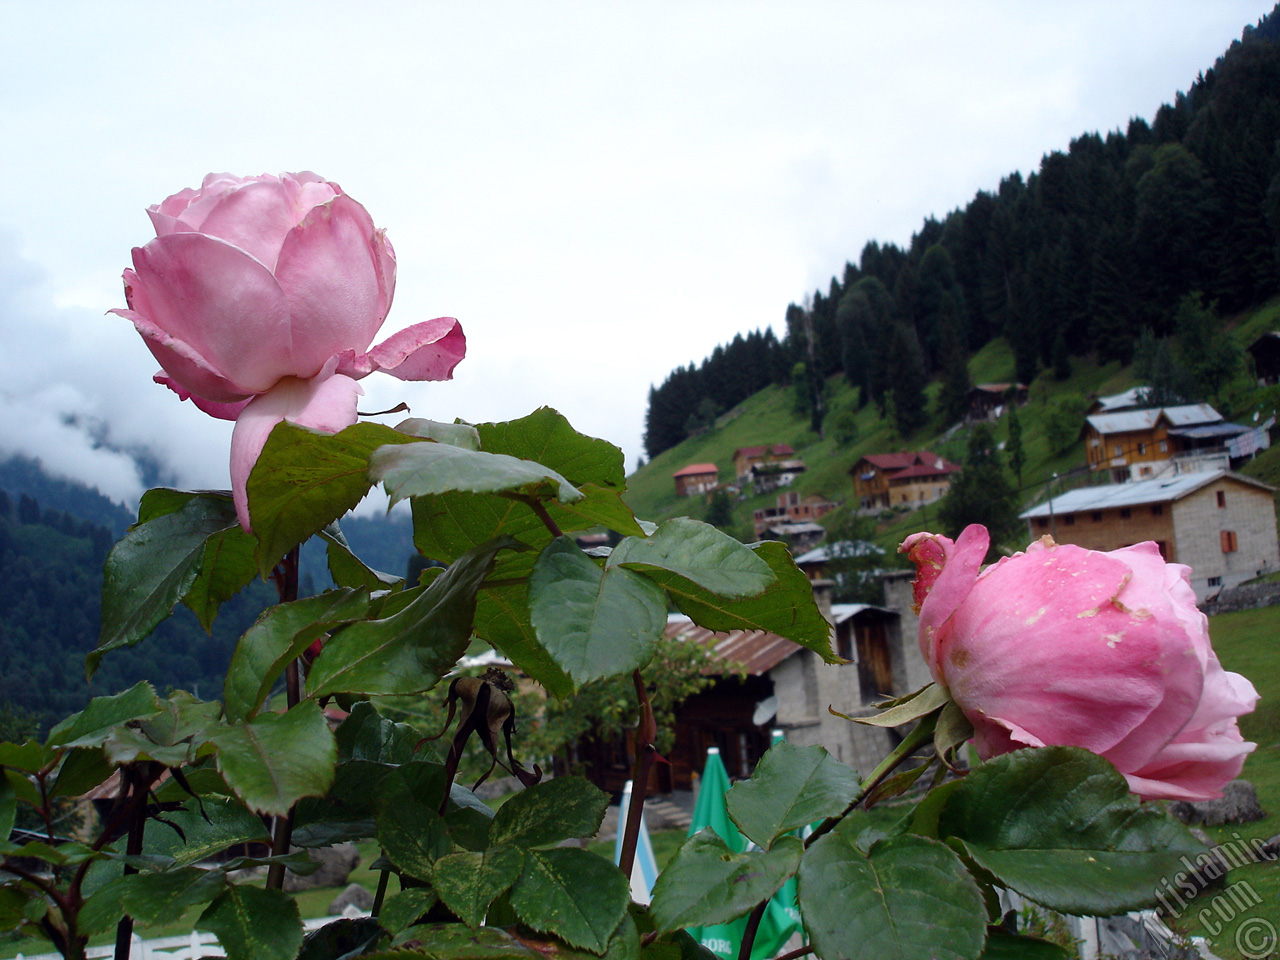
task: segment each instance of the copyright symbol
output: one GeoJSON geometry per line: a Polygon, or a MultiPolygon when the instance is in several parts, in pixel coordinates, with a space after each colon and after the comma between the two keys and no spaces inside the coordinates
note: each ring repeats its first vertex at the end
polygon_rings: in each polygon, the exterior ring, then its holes
{"type": "Polygon", "coordinates": [[[1241,955],[1249,960],[1261,960],[1276,950],[1278,938],[1276,927],[1270,921],[1257,917],[1245,919],[1238,927],[1235,936],[1235,943],[1241,955]]]}

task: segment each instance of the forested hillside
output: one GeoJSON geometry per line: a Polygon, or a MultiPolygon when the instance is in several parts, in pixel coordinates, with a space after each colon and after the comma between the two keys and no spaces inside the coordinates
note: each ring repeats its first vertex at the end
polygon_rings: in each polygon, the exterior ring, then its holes
{"type": "Polygon", "coordinates": [[[947,406],[968,387],[965,358],[996,337],[1005,336],[1014,351],[1016,379],[1027,384],[1046,366],[1065,378],[1075,357],[1130,363],[1144,334],[1154,341],[1173,333],[1179,303],[1190,294],[1225,318],[1274,296],[1280,281],[1280,5],[1151,119],[1133,118],[1124,131],[1084,132],[1064,149],[1046,154],[1035,174],[1009,176],[942,219],[927,218],[906,248],[870,240],[828,287],[785,309],[786,332],[781,342],[769,332],[738,338],[697,365],[677,369],[650,392],[644,444],[651,459],[692,434],[765,383],[798,383],[807,394],[810,423],[820,433],[829,410],[824,386],[831,375],[842,375],[857,391],[858,406],[871,402],[906,436],[930,416],[924,386],[936,377],[944,383],[936,403],[947,406]]]}

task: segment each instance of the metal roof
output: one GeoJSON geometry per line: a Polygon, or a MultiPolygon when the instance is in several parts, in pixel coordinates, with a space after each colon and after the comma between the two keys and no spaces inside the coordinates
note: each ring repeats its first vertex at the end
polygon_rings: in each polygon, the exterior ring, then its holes
{"type": "Polygon", "coordinates": [[[1092,415],[1086,418],[1088,423],[1101,434],[1105,435],[1151,429],[1162,415],[1173,427],[1185,427],[1223,421],[1222,416],[1207,403],[1092,415]]]}
{"type": "Polygon", "coordinates": [[[1099,397],[1095,401],[1101,414],[1142,406],[1151,387],[1140,385],[1118,394],[1099,397]]]}
{"type": "Polygon", "coordinates": [[[1270,492],[1272,488],[1256,480],[1224,470],[1214,470],[1177,475],[1171,478],[1161,478],[1082,488],[1070,491],[1018,514],[1023,519],[1050,516],[1050,503],[1054,514],[1063,514],[1174,501],[1182,498],[1214,481],[1224,477],[1270,492]]]}
{"type": "Polygon", "coordinates": [[[775,667],[788,657],[804,648],[790,640],[762,630],[737,630],[726,632],[715,632],[699,626],[680,614],[669,615],[664,633],[667,637],[697,643],[711,650],[716,658],[739,664],[752,676],[761,676],[775,667]]]}
{"type": "Polygon", "coordinates": [[[1180,428],[1171,428],[1168,433],[1193,440],[1220,437],[1233,437],[1248,432],[1252,428],[1232,423],[1223,422],[1180,428]]]}
{"type": "Polygon", "coordinates": [[[832,559],[843,559],[851,557],[872,556],[879,556],[884,554],[884,548],[877,544],[866,541],[857,540],[855,541],[837,541],[821,545],[795,558],[796,564],[827,562],[832,559]]]}

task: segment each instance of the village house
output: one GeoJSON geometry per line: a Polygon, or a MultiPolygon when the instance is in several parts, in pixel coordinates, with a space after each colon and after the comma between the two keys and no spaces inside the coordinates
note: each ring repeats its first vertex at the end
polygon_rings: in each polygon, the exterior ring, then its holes
{"type": "Polygon", "coordinates": [[[802,497],[797,491],[787,491],[778,495],[775,507],[759,508],[753,512],[754,535],[756,539],[761,539],[770,528],[783,524],[813,523],[838,507],[839,503],[828,499],[819,493],[802,497]]]}
{"type": "Polygon", "coordinates": [[[1200,403],[1088,415],[1083,429],[1088,467],[1095,471],[1109,471],[1113,483],[1153,478],[1175,473],[1193,473],[1211,469],[1229,469],[1231,465],[1230,441],[1249,432],[1251,428],[1227,423],[1210,404],[1200,403]]]}
{"type": "Polygon", "coordinates": [[[1271,331],[1263,334],[1247,347],[1248,351],[1253,360],[1258,386],[1269,386],[1280,382],[1280,331],[1271,331]]]}
{"type": "Polygon", "coordinates": [[[714,463],[700,463],[686,466],[672,474],[676,495],[688,497],[709,492],[715,489],[718,483],[718,469],[714,463]]]}
{"type": "Polygon", "coordinates": [[[795,557],[795,562],[810,581],[827,580],[833,579],[833,565],[850,558],[878,558],[884,555],[884,548],[870,541],[852,540],[825,543],[795,557]]]}
{"type": "Polygon", "coordinates": [[[1086,414],[1112,413],[1149,407],[1147,400],[1151,387],[1144,385],[1139,385],[1117,394],[1102,396],[1097,396],[1089,406],[1086,414]]]}
{"type": "Polygon", "coordinates": [[[739,448],[734,451],[733,458],[735,477],[740,483],[749,480],[751,468],[758,464],[775,463],[795,457],[795,450],[787,443],[776,443],[769,445],[762,445],[739,448]]]}
{"type": "Polygon", "coordinates": [[[1023,512],[1033,538],[1048,534],[1058,543],[1074,544],[1094,550],[1110,550],[1149,540],[1155,542],[1167,560],[1192,567],[1191,581],[1198,601],[1280,567],[1280,546],[1277,535],[1272,487],[1237,473],[1220,470],[1075,489],[1023,512]]]}
{"type": "Polygon", "coordinates": [[[966,421],[973,422],[998,419],[1010,398],[1019,406],[1025,406],[1029,397],[1029,388],[1023,383],[989,383],[974,386],[967,394],[967,408],[966,421]]]}
{"type": "Polygon", "coordinates": [[[778,461],[769,461],[752,464],[748,472],[748,479],[756,495],[766,493],[780,488],[790,486],[798,476],[807,469],[803,460],[797,458],[778,461]]]}
{"type": "Polygon", "coordinates": [[[850,468],[855,496],[863,510],[877,510],[900,506],[916,509],[941,499],[949,489],[952,475],[960,470],[959,466],[927,451],[865,455],[850,468]]]}

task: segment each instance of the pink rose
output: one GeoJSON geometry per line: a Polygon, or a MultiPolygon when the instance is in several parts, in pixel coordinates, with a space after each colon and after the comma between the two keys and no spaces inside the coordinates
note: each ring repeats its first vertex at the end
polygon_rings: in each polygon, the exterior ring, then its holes
{"type": "Polygon", "coordinates": [[[1083,747],[1108,759],[1126,778],[1132,790],[1144,799],[1207,799],[1221,795],[1223,785],[1240,774],[1245,757],[1256,745],[1244,742],[1235,718],[1253,710],[1259,696],[1246,678],[1223,670],[1210,645],[1206,618],[1197,608],[1185,565],[1165,563],[1154,543],[1147,542],[1105,553],[1053,542],[1047,537],[979,572],[990,541],[986,528],[973,524],[956,541],[926,532],[913,535],[902,544],[918,568],[915,584],[921,652],[935,679],[944,686],[975,728],[974,743],[983,759],[1026,746],[1063,745],[1083,747]]]}
{"type": "Polygon", "coordinates": [[[245,484],[272,426],[284,419],[321,431],[335,432],[357,421],[358,380],[378,369],[404,380],[447,380],[465,353],[465,339],[456,319],[440,318],[415,324],[369,349],[391,306],[395,281],[395,251],[364,208],[334,184],[309,173],[243,178],[211,173],[198,190],[186,189],[147,209],[158,237],[133,252],[134,269],[123,271],[128,308],[109,311],[132,321],[163,370],[154,378],[210,415],[236,421],[231,447],[232,488],[240,523],[250,529],[245,484]]]}

